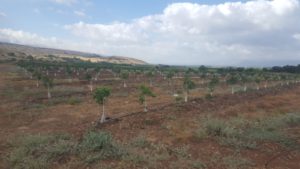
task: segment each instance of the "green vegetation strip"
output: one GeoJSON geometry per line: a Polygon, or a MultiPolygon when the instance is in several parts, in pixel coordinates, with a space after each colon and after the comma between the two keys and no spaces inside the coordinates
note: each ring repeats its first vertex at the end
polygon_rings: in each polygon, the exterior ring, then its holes
{"type": "Polygon", "coordinates": [[[200,120],[201,126],[198,130],[196,135],[200,139],[210,137],[216,138],[219,143],[223,145],[231,146],[239,149],[246,148],[252,149],[257,148],[258,143],[266,142],[270,142],[277,143],[287,148],[299,148],[299,144],[297,142],[298,138],[288,133],[285,129],[298,126],[300,125],[300,113],[288,113],[286,114],[282,114],[272,117],[266,117],[253,120],[248,120],[244,118],[234,117],[236,118],[226,119],[216,118],[210,117],[206,117],[200,120]]]}
{"type": "Polygon", "coordinates": [[[24,136],[20,138],[16,141],[12,143],[12,152],[9,154],[8,159],[12,168],[19,169],[34,169],[47,168],[54,162],[59,161],[63,161],[64,158],[68,158],[69,156],[73,156],[83,161],[83,163],[88,164],[92,163],[98,160],[109,158],[116,158],[120,157],[124,152],[117,144],[113,142],[112,136],[108,133],[104,132],[89,132],[84,135],[83,139],[79,142],[70,136],[65,134],[47,135],[34,135],[24,136]]]}

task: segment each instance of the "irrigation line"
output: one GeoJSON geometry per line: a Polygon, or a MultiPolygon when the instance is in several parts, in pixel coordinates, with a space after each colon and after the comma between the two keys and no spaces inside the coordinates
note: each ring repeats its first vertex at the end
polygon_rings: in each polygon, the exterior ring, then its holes
{"type": "MultiPolygon", "coordinates": [[[[170,104],[161,105],[148,110],[147,112],[140,111],[136,112],[121,113],[114,116],[109,117],[111,118],[105,123],[108,123],[113,121],[117,121],[123,118],[136,115],[138,114],[147,113],[151,113],[155,112],[159,110],[162,110],[168,107],[171,107],[177,105],[176,103],[168,103],[170,104]]],[[[278,89],[282,89],[287,90],[292,89],[297,86],[295,85],[290,85],[289,88],[287,88],[284,86],[277,86],[271,87],[273,88],[262,89],[257,91],[251,92],[261,94],[258,96],[264,96],[270,93],[267,92],[269,91],[273,91],[270,89],[274,88],[272,89],[274,90],[275,87],[279,87],[278,89]],[[262,93],[262,91],[265,91],[265,93],[262,93]]],[[[203,97],[197,97],[190,99],[190,101],[188,103],[192,102],[198,102],[201,100],[203,100],[203,97]]],[[[245,94],[245,92],[241,92],[243,93],[238,93],[234,95],[236,96],[241,96],[245,94]]],[[[228,96],[235,96],[231,94],[227,94],[223,95],[220,95],[225,97],[228,96]]],[[[283,91],[277,90],[275,90],[276,94],[283,91]]],[[[182,103],[181,105],[183,105],[188,104],[186,103],[182,103]]],[[[252,97],[252,99],[255,99],[257,97],[252,97]]],[[[196,106],[197,105],[193,106],[196,107],[196,106]]],[[[103,124],[105,124],[104,122],[103,124]]]]}

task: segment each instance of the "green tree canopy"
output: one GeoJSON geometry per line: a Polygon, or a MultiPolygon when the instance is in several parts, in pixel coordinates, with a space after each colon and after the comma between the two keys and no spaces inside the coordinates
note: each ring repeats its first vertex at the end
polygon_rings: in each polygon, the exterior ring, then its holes
{"type": "Polygon", "coordinates": [[[91,81],[92,77],[93,76],[89,73],[87,73],[85,74],[85,78],[87,81],[91,81]]]}
{"type": "Polygon", "coordinates": [[[33,74],[34,78],[35,76],[37,80],[41,80],[42,79],[42,75],[39,71],[35,70],[33,74]]]}
{"type": "Polygon", "coordinates": [[[187,91],[195,88],[196,86],[194,82],[193,82],[187,75],[184,79],[183,85],[185,90],[187,91]]]}
{"type": "Polygon", "coordinates": [[[239,80],[238,76],[234,75],[231,75],[226,81],[227,84],[232,85],[237,84],[239,80]]]}
{"type": "Polygon", "coordinates": [[[147,112],[147,108],[146,97],[148,96],[152,97],[156,97],[156,95],[152,92],[150,88],[144,85],[142,85],[139,87],[140,93],[139,100],[141,104],[144,104],[144,112],[147,112]]]}
{"type": "Polygon", "coordinates": [[[168,79],[172,79],[174,76],[174,72],[172,71],[168,71],[167,76],[168,79]]]}
{"type": "Polygon", "coordinates": [[[157,96],[152,92],[150,88],[144,85],[142,85],[139,87],[140,93],[139,101],[142,103],[144,103],[145,99],[146,96],[155,97],[157,96]]]}
{"type": "Polygon", "coordinates": [[[111,93],[111,89],[109,88],[103,87],[101,88],[96,88],[95,93],[94,91],[93,97],[96,102],[97,103],[101,105],[103,105],[105,101],[106,98],[110,96],[111,93]]]}
{"type": "Polygon", "coordinates": [[[126,70],[122,70],[124,71],[121,71],[120,77],[125,80],[126,78],[127,80],[129,76],[129,72],[126,70]]]}
{"type": "Polygon", "coordinates": [[[43,76],[42,79],[42,81],[45,87],[52,88],[53,86],[53,79],[51,79],[51,78],[47,76],[43,76]]]}

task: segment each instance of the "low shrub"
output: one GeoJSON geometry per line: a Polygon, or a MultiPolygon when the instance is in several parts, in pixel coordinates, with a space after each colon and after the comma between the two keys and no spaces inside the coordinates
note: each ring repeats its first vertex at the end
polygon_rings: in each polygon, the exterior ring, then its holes
{"type": "Polygon", "coordinates": [[[189,151],[189,146],[181,146],[183,147],[178,147],[173,149],[172,151],[177,157],[178,158],[189,158],[190,156],[191,155],[187,152],[189,151]]]}
{"type": "Polygon", "coordinates": [[[256,148],[257,142],[261,142],[266,141],[275,142],[287,147],[292,147],[297,145],[296,140],[290,137],[284,132],[281,130],[287,127],[292,126],[300,125],[300,115],[296,113],[288,113],[268,118],[261,118],[257,120],[248,121],[242,118],[233,118],[225,120],[225,119],[216,118],[208,117],[201,120],[202,126],[198,129],[196,133],[196,137],[200,139],[209,136],[216,137],[219,142],[223,145],[233,146],[237,148],[249,148],[251,149],[256,148]]]}
{"type": "Polygon", "coordinates": [[[88,132],[83,137],[82,141],[78,142],[68,135],[64,134],[44,135],[35,135],[23,136],[19,138],[15,141],[11,143],[12,150],[8,157],[8,160],[10,164],[10,168],[21,169],[44,169],[49,168],[52,163],[62,161],[60,160],[72,156],[78,157],[84,161],[81,162],[89,164],[103,159],[112,158],[119,158],[126,152],[118,146],[113,140],[110,134],[105,132],[88,132]]]}
{"type": "Polygon", "coordinates": [[[146,125],[155,125],[159,123],[155,120],[153,119],[144,119],[143,123],[146,125]]]}
{"type": "Polygon", "coordinates": [[[151,145],[152,144],[148,141],[146,139],[144,136],[139,136],[133,140],[132,143],[133,146],[141,148],[150,147],[151,145]]]}
{"type": "Polygon", "coordinates": [[[209,94],[206,94],[205,97],[205,99],[210,100],[214,97],[213,96],[209,94]]]}
{"type": "Polygon", "coordinates": [[[70,99],[69,97],[68,103],[71,105],[77,105],[81,103],[82,101],[82,99],[77,97],[71,97],[70,99]]]}
{"type": "Polygon", "coordinates": [[[112,137],[109,133],[105,132],[88,132],[83,138],[82,142],[79,144],[77,149],[80,156],[82,158],[88,163],[92,163],[99,160],[103,159],[112,158],[117,158],[121,157],[124,153],[124,151],[120,148],[113,142],[112,137]]]}
{"type": "Polygon", "coordinates": [[[175,96],[175,101],[177,104],[182,103],[184,99],[183,98],[182,96],[177,96],[176,98],[175,96]]]}
{"type": "Polygon", "coordinates": [[[193,161],[191,164],[192,168],[197,169],[204,169],[208,167],[203,163],[204,162],[199,161],[193,161]]]}
{"type": "Polygon", "coordinates": [[[72,150],[75,145],[70,136],[66,135],[32,135],[24,137],[17,140],[13,145],[14,147],[12,151],[9,155],[9,161],[12,168],[21,169],[34,169],[47,168],[51,162],[57,158],[68,154],[72,152],[72,150]]]}
{"type": "Polygon", "coordinates": [[[284,121],[286,125],[293,126],[295,126],[300,125],[300,114],[298,113],[299,114],[295,113],[289,113],[285,115],[283,119],[283,121],[284,121]]]}
{"type": "Polygon", "coordinates": [[[244,126],[240,126],[240,124],[236,123],[239,121],[233,120],[227,121],[223,119],[218,118],[214,118],[208,117],[203,122],[203,126],[207,135],[211,136],[224,137],[232,137],[239,134],[241,131],[241,129],[240,128],[244,126]]]}
{"type": "Polygon", "coordinates": [[[122,159],[126,161],[129,161],[135,164],[141,164],[149,162],[146,160],[150,160],[147,158],[148,157],[142,154],[138,154],[132,153],[130,154],[129,154],[125,156],[124,155],[122,159]]]}
{"type": "Polygon", "coordinates": [[[239,169],[248,168],[252,166],[253,165],[252,161],[251,161],[248,159],[237,156],[228,156],[223,158],[223,162],[226,167],[232,169],[239,169]]]}

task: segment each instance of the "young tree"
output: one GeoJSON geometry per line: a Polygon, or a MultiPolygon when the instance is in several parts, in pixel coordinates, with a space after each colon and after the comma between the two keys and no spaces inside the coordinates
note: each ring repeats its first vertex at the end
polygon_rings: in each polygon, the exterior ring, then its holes
{"type": "Polygon", "coordinates": [[[126,81],[129,77],[129,72],[125,70],[126,71],[121,71],[120,76],[122,80],[123,78],[123,87],[126,88],[127,86],[126,81]]]}
{"type": "Polygon", "coordinates": [[[238,82],[238,77],[235,75],[231,75],[226,81],[227,84],[230,85],[231,85],[231,92],[233,95],[235,91],[234,90],[234,84],[235,86],[238,82]]]}
{"type": "Polygon", "coordinates": [[[191,74],[198,72],[197,71],[191,68],[188,68],[185,72],[185,73],[187,76],[191,74]]]}
{"type": "Polygon", "coordinates": [[[32,66],[29,66],[27,69],[28,72],[31,80],[33,77],[34,70],[32,66]]]}
{"type": "Polygon", "coordinates": [[[39,83],[42,78],[42,74],[37,70],[36,70],[33,75],[37,80],[36,86],[37,86],[38,89],[39,87],[39,83]]]}
{"type": "Polygon", "coordinates": [[[120,75],[121,69],[117,67],[113,67],[112,70],[113,76],[116,77],[119,73],[120,75]]]}
{"type": "Polygon", "coordinates": [[[100,109],[99,109],[101,113],[101,106],[102,104],[102,115],[100,121],[100,123],[104,123],[106,119],[105,112],[105,108],[104,106],[105,102],[110,95],[111,91],[109,88],[103,87],[101,88],[96,88],[96,90],[94,92],[93,97],[97,104],[98,103],[100,108],[100,109]]]}
{"type": "Polygon", "coordinates": [[[195,84],[188,76],[185,76],[184,80],[183,85],[185,91],[185,95],[184,99],[186,103],[188,100],[188,98],[189,90],[194,89],[196,85],[195,84]]]}
{"type": "Polygon", "coordinates": [[[198,72],[200,73],[198,74],[201,79],[201,84],[203,85],[206,78],[207,78],[207,74],[206,73],[202,73],[198,72]]]}
{"type": "Polygon", "coordinates": [[[250,79],[246,74],[245,74],[241,76],[241,79],[240,79],[244,87],[243,91],[244,90],[245,93],[247,90],[247,85],[246,85],[248,81],[249,83],[250,79]]]}
{"type": "Polygon", "coordinates": [[[149,79],[151,88],[153,85],[153,81],[154,73],[152,71],[148,71],[146,74],[146,75],[149,79]]]}
{"type": "Polygon", "coordinates": [[[67,65],[66,70],[67,76],[69,77],[69,81],[71,84],[72,80],[72,73],[73,73],[69,65],[68,67],[67,65]]]}
{"type": "Polygon", "coordinates": [[[177,77],[179,77],[179,70],[177,69],[172,70],[174,71],[174,75],[175,79],[177,77]]]}
{"type": "Polygon", "coordinates": [[[91,92],[93,92],[93,82],[92,75],[90,73],[86,73],[85,78],[90,84],[89,87],[91,92]]]}
{"type": "Polygon", "coordinates": [[[147,103],[146,98],[147,96],[152,97],[156,97],[154,93],[152,92],[150,88],[144,85],[141,85],[139,89],[140,90],[140,94],[139,99],[140,103],[144,105],[144,112],[147,112],[148,111],[147,107],[147,103]]]}
{"type": "Polygon", "coordinates": [[[216,86],[219,82],[219,81],[218,77],[214,76],[213,77],[210,81],[208,85],[208,89],[209,89],[210,96],[212,96],[216,86]]]}
{"type": "Polygon", "coordinates": [[[268,88],[268,82],[270,79],[269,75],[266,74],[265,73],[263,78],[265,82],[264,87],[264,88],[268,88]]]}
{"type": "Polygon", "coordinates": [[[132,79],[136,82],[140,81],[140,77],[142,73],[142,70],[136,69],[134,73],[134,77],[136,78],[132,79]]]}
{"type": "Polygon", "coordinates": [[[96,74],[95,77],[95,81],[98,81],[99,75],[100,77],[101,68],[100,67],[96,67],[95,70],[96,74]]]}
{"type": "Polygon", "coordinates": [[[42,81],[44,85],[47,89],[48,99],[52,98],[51,97],[50,89],[53,88],[53,79],[51,79],[51,78],[47,76],[43,76],[42,79],[42,81]]]}
{"type": "Polygon", "coordinates": [[[207,73],[208,68],[203,65],[198,68],[199,73],[207,73]]]}
{"type": "Polygon", "coordinates": [[[168,84],[169,87],[171,83],[172,86],[172,80],[174,76],[174,72],[173,71],[169,71],[167,74],[168,84]]]}
{"type": "Polygon", "coordinates": [[[257,87],[255,88],[258,90],[260,90],[260,87],[259,86],[262,80],[261,76],[258,75],[254,77],[254,81],[255,81],[257,87]]]}

